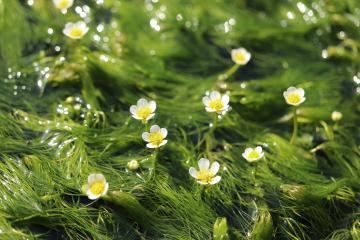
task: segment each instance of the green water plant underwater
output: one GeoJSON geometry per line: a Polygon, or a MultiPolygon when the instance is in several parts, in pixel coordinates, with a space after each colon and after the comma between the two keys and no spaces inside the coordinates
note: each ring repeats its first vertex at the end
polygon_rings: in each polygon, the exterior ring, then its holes
{"type": "Polygon", "coordinates": [[[360,59],[360,2],[356,0],[223,0],[194,1],[186,0],[0,0],[0,140],[0,239],[215,239],[231,239],[360,240],[360,59]]]}

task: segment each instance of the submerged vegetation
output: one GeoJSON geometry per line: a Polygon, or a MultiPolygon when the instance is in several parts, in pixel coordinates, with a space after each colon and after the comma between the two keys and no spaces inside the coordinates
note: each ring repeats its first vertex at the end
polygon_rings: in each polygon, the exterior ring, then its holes
{"type": "Polygon", "coordinates": [[[360,2],[356,0],[214,0],[202,1],[180,0],[54,0],[0,0],[0,239],[242,239],[311,239],[356,240],[360,239],[360,73],[360,2]]]}

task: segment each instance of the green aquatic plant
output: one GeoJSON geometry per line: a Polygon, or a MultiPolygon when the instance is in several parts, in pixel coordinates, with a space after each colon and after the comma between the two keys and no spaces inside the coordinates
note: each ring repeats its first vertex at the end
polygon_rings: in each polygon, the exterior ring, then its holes
{"type": "MultiPolygon", "coordinates": [[[[356,0],[304,0],[300,1],[250,0],[222,1],[158,0],[154,1],[92,0],[0,0],[0,139],[0,239],[260,239],[327,239],[359,239],[360,233],[360,108],[359,35],[360,3],[356,0]],[[290,109],[283,97],[290,85],[306,92],[306,102],[290,109]],[[200,159],[207,159],[215,165],[207,166],[206,171],[192,169],[200,159]],[[92,182],[94,172],[104,176],[92,182]],[[236,57],[236,49],[244,54],[236,57]]],[[[297,104],[305,96],[301,94],[292,98],[297,104]]]]}

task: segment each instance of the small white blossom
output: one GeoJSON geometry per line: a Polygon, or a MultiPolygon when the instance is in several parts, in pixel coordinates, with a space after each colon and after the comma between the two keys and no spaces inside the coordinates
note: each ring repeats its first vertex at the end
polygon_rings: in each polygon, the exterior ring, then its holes
{"type": "Polygon", "coordinates": [[[241,155],[249,162],[254,162],[260,160],[264,155],[264,151],[263,153],[262,148],[263,147],[259,146],[254,149],[252,148],[246,148],[243,154],[241,155]]]}
{"type": "Polygon", "coordinates": [[[231,50],[231,57],[234,62],[239,65],[244,65],[248,63],[251,58],[251,54],[244,48],[237,48],[239,49],[235,49],[231,50]]]}
{"type": "Polygon", "coordinates": [[[145,99],[142,98],[137,101],[137,105],[133,105],[130,107],[130,111],[132,115],[133,118],[140,120],[144,123],[147,123],[149,119],[153,118],[155,115],[156,106],[156,102],[154,101],[148,101],[145,99]]]}
{"type": "Polygon", "coordinates": [[[62,10],[66,10],[72,6],[74,1],[75,0],[53,0],[53,3],[56,8],[62,10]]]}
{"type": "Polygon", "coordinates": [[[70,22],[66,24],[64,30],[63,28],[63,33],[67,36],[73,39],[80,39],[87,33],[89,29],[84,21],[80,21],[75,23],[70,22]]]}
{"type": "Polygon", "coordinates": [[[228,111],[229,107],[228,102],[229,104],[229,96],[225,94],[223,95],[222,95],[217,91],[212,91],[209,96],[204,96],[202,100],[202,101],[205,106],[206,111],[211,112],[216,112],[219,114],[228,111]]]}
{"type": "Polygon", "coordinates": [[[221,180],[221,176],[219,176],[215,175],[219,172],[220,164],[216,161],[211,164],[211,166],[210,167],[210,162],[209,160],[205,158],[201,158],[198,162],[199,171],[192,167],[189,169],[189,173],[193,178],[197,179],[197,182],[202,185],[208,185],[208,184],[212,185],[217,183],[221,180]]]}
{"type": "Polygon", "coordinates": [[[307,99],[303,96],[305,95],[304,89],[300,88],[293,87],[289,87],[286,91],[283,92],[283,95],[286,101],[289,105],[297,106],[304,102],[307,99]]]}
{"type": "Polygon", "coordinates": [[[167,142],[166,138],[167,134],[168,133],[166,128],[161,128],[157,125],[153,125],[150,129],[150,132],[144,132],[142,135],[143,140],[147,142],[148,142],[146,146],[146,147],[151,148],[158,148],[166,144],[167,142]]]}
{"type": "Polygon", "coordinates": [[[99,173],[100,174],[90,174],[88,177],[88,182],[86,186],[86,193],[89,199],[94,200],[99,198],[102,196],[106,195],[109,186],[105,179],[104,175],[99,173]]]}
{"type": "Polygon", "coordinates": [[[139,167],[140,166],[137,160],[132,160],[127,163],[127,168],[132,171],[136,171],[139,167]]]}
{"type": "Polygon", "coordinates": [[[331,118],[334,122],[339,121],[342,119],[343,115],[342,113],[337,111],[333,111],[331,115],[331,118]]]}

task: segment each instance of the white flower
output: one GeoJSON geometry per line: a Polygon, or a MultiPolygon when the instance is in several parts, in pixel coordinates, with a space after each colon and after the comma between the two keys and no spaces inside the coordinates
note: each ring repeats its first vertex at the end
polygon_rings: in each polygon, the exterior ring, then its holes
{"type": "Polygon", "coordinates": [[[231,52],[231,57],[234,62],[239,65],[244,65],[248,63],[251,58],[251,54],[244,48],[239,48],[237,49],[232,49],[231,52]]]}
{"type": "Polygon", "coordinates": [[[99,198],[102,196],[106,195],[109,186],[103,174],[90,174],[88,177],[88,182],[86,186],[86,193],[89,199],[94,200],[99,198]]]}
{"type": "Polygon", "coordinates": [[[135,171],[139,168],[139,164],[137,160],[132,160],[127,163],[127,168],[132,171],[135,171]]]}
{"type": "Polygon", "coordinates": [[[166,128],[161,128],[157,125],[153,125],[150,129],[150,132],[144,132],[142,135],[142,137],[144,141],[148,142],[146,146],[149,148],[158,148],[166,144],[167,142],[166,138],[167,134],[168,133],[166,128]]]}
{"type": "Polygon", "coordinates": [[[69,8],[73,5],[74,0],[53,0],[54,6],[59,9],[61,10],[65,10],[69,8]]]}
{"type": "Polygon", "coordinates": [[[331,115],[331,118],[334,122],[339,121],[342,119],[343,115],[342,113],[337,111],[333,111],[331,115]]]}
{"type": "Polygon", "coordinates": [[[148,120],[154,117],[156,108],[156,102],[154,101],[148,101],[145,99],[142,98],[137,101],[137,105],[133,105],[130,107],[130,111],[132,115],[133,118],[140,120],[144,123],[147,123],[148,120]]]}
{"type": "Polygon", "coordinates": [[[205,185],[210,184],[212,185],[217,183],[221,180],[221,176],[217,176],[218,171],[220,167],[220,164],[216,161],[212,163],[210,168],[210,162],[209,160],[205,158],[201,158],[198,162],[199,170],[197,170],[193,167],[189,168],[189,173],[192,177],[196,179],[199,184],[205,185]]]}
{"type": "Polygon", "coordinates": [[[66,24],[64,30],[63,28],[63,33],[67,36],[73,39],[80,39],[87,33],[89,29],[84,21],[80,21],[75,23],[70,22],[66,24]]]}
{"type": "Polygon", "coordinates": [[[283,95],[286,101],[289,105],[292,105],[297,106],[304,102],[307,99],[304,97],[305,91],[304,93],[304,89],[300,88],[290,87],[285,91],[284,90],[283,95]]]}
{"type": "Polygon", "coordinates": [[[262,153],[262,148],[263,147],[259,146],[254,149],[252,148],[246,148],[243,154],[241,155],[249,162],[253,162],[257,161],[263,157],[264,155],[263,151],[262,153]]]}
{"type": "Polygon", "coordinates": [[[229,104],[229,96],[225,94],[222,97],[221,94],[217,91],[212,91],[209,96],[204,96],[202,100],[205,107],[206,111],[211,112],[216,112],[220,114],[220,113],[228,111],[229,107],[228,102],[229,104]]]}

